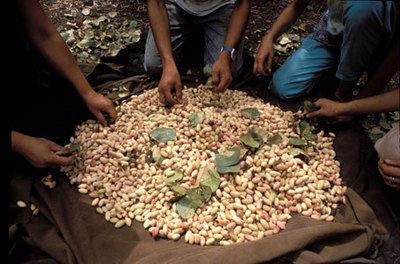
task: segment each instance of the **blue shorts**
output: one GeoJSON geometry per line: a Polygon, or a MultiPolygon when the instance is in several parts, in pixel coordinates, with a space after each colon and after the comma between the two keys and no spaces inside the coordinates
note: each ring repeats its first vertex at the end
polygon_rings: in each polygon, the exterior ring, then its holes
{"type": "Polygon", "coordinates": [[[307,94],[317,86],[325,74],[336,70],[336,77],[341,80],[346,81],[354,81],[361,77],[364,72],[371,73],[377,66],[380,61],[393,43],[398,40],[399,20],[399,5],[394,1],[360,1],[349,1],[344,10],[343,17],[343,21],[344,28],[337,46],[327,45],[315,39],[312,33],[305,39],[299,49],[295,51],[275,73],[269,85],[269,91],[280,98],[286,100],[297,99],[307,94]]]}
{"type": "MultiPolygon", "coordinates": [[[[170,27],[171,43],[175,62],[178,66],[181,60],[187,56],[185,46],[190,38],[190,33],[193,33],[194,26],[200,26],[203,28],[205,45],[204,51],[192,51],[202,53],[204,64],[213,64],[219,56],[221,48],[223,47],[228,29],[230,19],[234,6],[230,4],[223,6],[207,16],[196,16],[189,14],[178,6],[172,3],[166,2],[166,7],[168,12],[170,27]]],[[[154,39],[151,29],[149,31],[146,42],[144,61],[144,66],[147,72],[154,74],[160,74],[162,70],[162,63],[154,39]]],[[[239,72],[243,63],[242,52],[243,54],[243,38],[235,50],[236,55],[232,65],[232,75],[234,76],[239,72]]]]}

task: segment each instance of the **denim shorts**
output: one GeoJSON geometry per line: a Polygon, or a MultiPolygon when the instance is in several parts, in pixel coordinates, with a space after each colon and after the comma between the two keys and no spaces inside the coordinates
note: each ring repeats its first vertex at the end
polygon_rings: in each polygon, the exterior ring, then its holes
{"type": "Polygon", "coordinates": [[[370,73],[374,71],[380,61],[394,42],[399,40],[399,4],[394,1],[355,1],[349,1],[344,10],[343,17],[343,22],[344,28],[337,45],[328,45],[314,38],[312,33],[304,40],[302,44],[285,62],[275,73],[269,85],[270,92],[282,99],[289,100],[299,98],[307,94],[313,89],[317,89],[321,80],[327,73],[336,71],[336,76],[339,80],[348,81],[354,81],[361,77],[364,72],[370,73]]]}
{"type": "MultiPolygon", "coordinates": [[[[224,44],[229,25],[229,21],[234,7],[234,5],[230,4],[223,6],[210,14],[205,16],[196,16],[189,14],[178,6],[172,3],[166,2],[166,6],[168,13],[170,28],[171,42],[175,63],[179,66],[182,60],[189,55],[188,53],[196,53],[203,54],[203,60],[204,64],[213,64],[217,59],[224,44]],[[197,46],[189,42],[192,38],[189,36],[194,33],[194,28],[200,28],[203,34],[204,46],[204,50],[191,50],[191,47],[197,46]]],[[[146,42],[144,61],[144,66],[147,72],[154,74],[160,74],[162,70],[162,63],[154,39],[152,31],[149,30],[146,42]]],[[[234,77],[240,71],[243,63],[242,55],[243,51],[243,37],[236,48],[234,60],[232,63],[232,73],[234,77]]]]}

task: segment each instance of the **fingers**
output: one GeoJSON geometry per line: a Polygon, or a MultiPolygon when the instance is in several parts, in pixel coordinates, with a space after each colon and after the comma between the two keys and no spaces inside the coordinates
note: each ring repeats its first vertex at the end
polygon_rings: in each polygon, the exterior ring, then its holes
{"type": "Polygon", "coordinates": [[[159,92],[160,102],[165,105],[168,104],[174,105],[182,102],[182,90],[181,83],[179,83],[175,86],[176,94],[176,99],[172,96],[171,89],[172,88],[160,88],[159,86],[159,92]]]}
{"type": "Polygon", "coordinates": [[[318,109],[320,110],[317,110],[307,114],[306,117],[309,118],[320,116],[322,112],[322,109],[318,109]]]}
{"type": "Polygon", "coordinates": [[[95,115],[98,120],[103,126],[107,126],[107,122],[105,118],[101,112],[99,111],[100,112],[96,112],[95,115]]]}
{"type": "Polygon", "coordinates": [[[176,101],[177,99],[178,103],[182,103],[183,101],[182,96],[183,98],[182,89],[182,85],[180,84],[175,88],[176,90],[176,101]]]}
{"type": "Polygon", "coordinates": [[[392,166],[399,167],[400,167],[400,160],[393,160],[385,159],[384,162],[385,163],[392,166]]]}
{"type": "Polygon", "coordinates": [[[378,169],[384,180],[387,185],[393,188],[400,188],[400,169],[399,164],[400,166],[400,162],[399,160],[395,161],[396,160],[384,160],[380,159],[378,163],[378,169]],[[394,166],[387,164],[387,161],[391,162],[394,166]]]}
{"type": "Polygon", "coordinates": [[[158,88],[159,94],[160,103],[164,105],[166,104],[166,99],[162,90],[163,89],[158,88]]]}
{"type": "Polygon", "coordinates": [[[253,73],[256,75],[262,74],[260,75],[265,76],[267,75],[267,74],[264,69],[264,63],[265,59],[263,58],[256,58],[253,69],[253,73]]]}
{"type": "Polygon", "coordinates": [[[385,160],[384,162],[381,158],[380,163],[380,167],[383,173],[388,176],[396,177],[400,178],[400,167],[397,165],[395,165],[387,164],[385,160]]]}
{"type": "Polygon", "coordinates": [[[214,90],[214,92],[218,93],[225,92],[227,88],[228,88],[232,81],[232,77],[226,76],[222,76],[222,78],[220,78],[220,81],[218,85],[214,90]]]}
{"type": "Polygon", "coordinates": [[[110,105],[106,107],[105,111],[109,114],[110,118],[109,121],[110,123],[114,123],[116,121],[117,117],[117,112],[114,107],[111,101],[110,100],[110,105]]]}
{"type": "Polygon", "coordinates": [[[60,156],[54,153],[52,156],[52,159],[47,163],[49,163],[49,167],[57,168],[61,166],[67,166],[71,164],[74,161],[75,157],[76,156],[72,155],[66,157],[60,156]]]}
{"type": "Polygon", "coordinates": [[[178,101],[174,99],[171,93],[172,92],[166,92],[164,95],[167,103],[173,105],[178,103],[178,101]]]}
{"type": "Polygon", "coordinates": [[[267,68],[268,67],[267,69],[269,74],[272,73],[272,64],[273,58],[274,57],[270,56],[268,58],[267,68]]]}

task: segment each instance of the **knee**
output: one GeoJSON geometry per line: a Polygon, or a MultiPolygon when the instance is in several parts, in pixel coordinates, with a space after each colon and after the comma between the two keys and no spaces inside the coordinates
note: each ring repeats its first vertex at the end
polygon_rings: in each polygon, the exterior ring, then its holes
{"type": "Polygon", "coordinates": [[[147,56],[145,56],[144,61],[144,68],[146,72],[152,75],[161,75],[162,71],[162,65],[159,58],[147,56]]]}
{"type": "Polygon", "coordinates": [[[312,88],[312,82],[308,81],[292,80],[286,76],[281,76],[275,74],[272,79],[269,85],[268,89],[271,94],[281,99],[286,101],[295,100],[302,97],[308,93],[309,93],[312,88]]]}
{"type": "Polygon", "coordinates": [[[380,2],[374,3],[370,3],[354,2],[353,4],[349,4],[349,6],[345,12],[344,17],[344,25],[347,32],[351,32],[356,33],[360,30],[365,30],[365,27],[368,27],[369,30],[374,29],[378,29],[381,24],[380,14],[382,11],[382,7],[380,2]]]}

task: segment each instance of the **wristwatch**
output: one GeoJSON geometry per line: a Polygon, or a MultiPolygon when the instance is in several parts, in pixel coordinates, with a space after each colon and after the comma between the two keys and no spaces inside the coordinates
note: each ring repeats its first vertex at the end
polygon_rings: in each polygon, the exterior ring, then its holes
{"type": "Polygon", "coordinates": [[[220,53],[221,53],[226,50],[227,51],[230,53],[230,56],[232,60],[234,60],[234,56],[235,50],[234,48],[228,46],[224,46],[223,48],[222,46],[220,53]]]}

